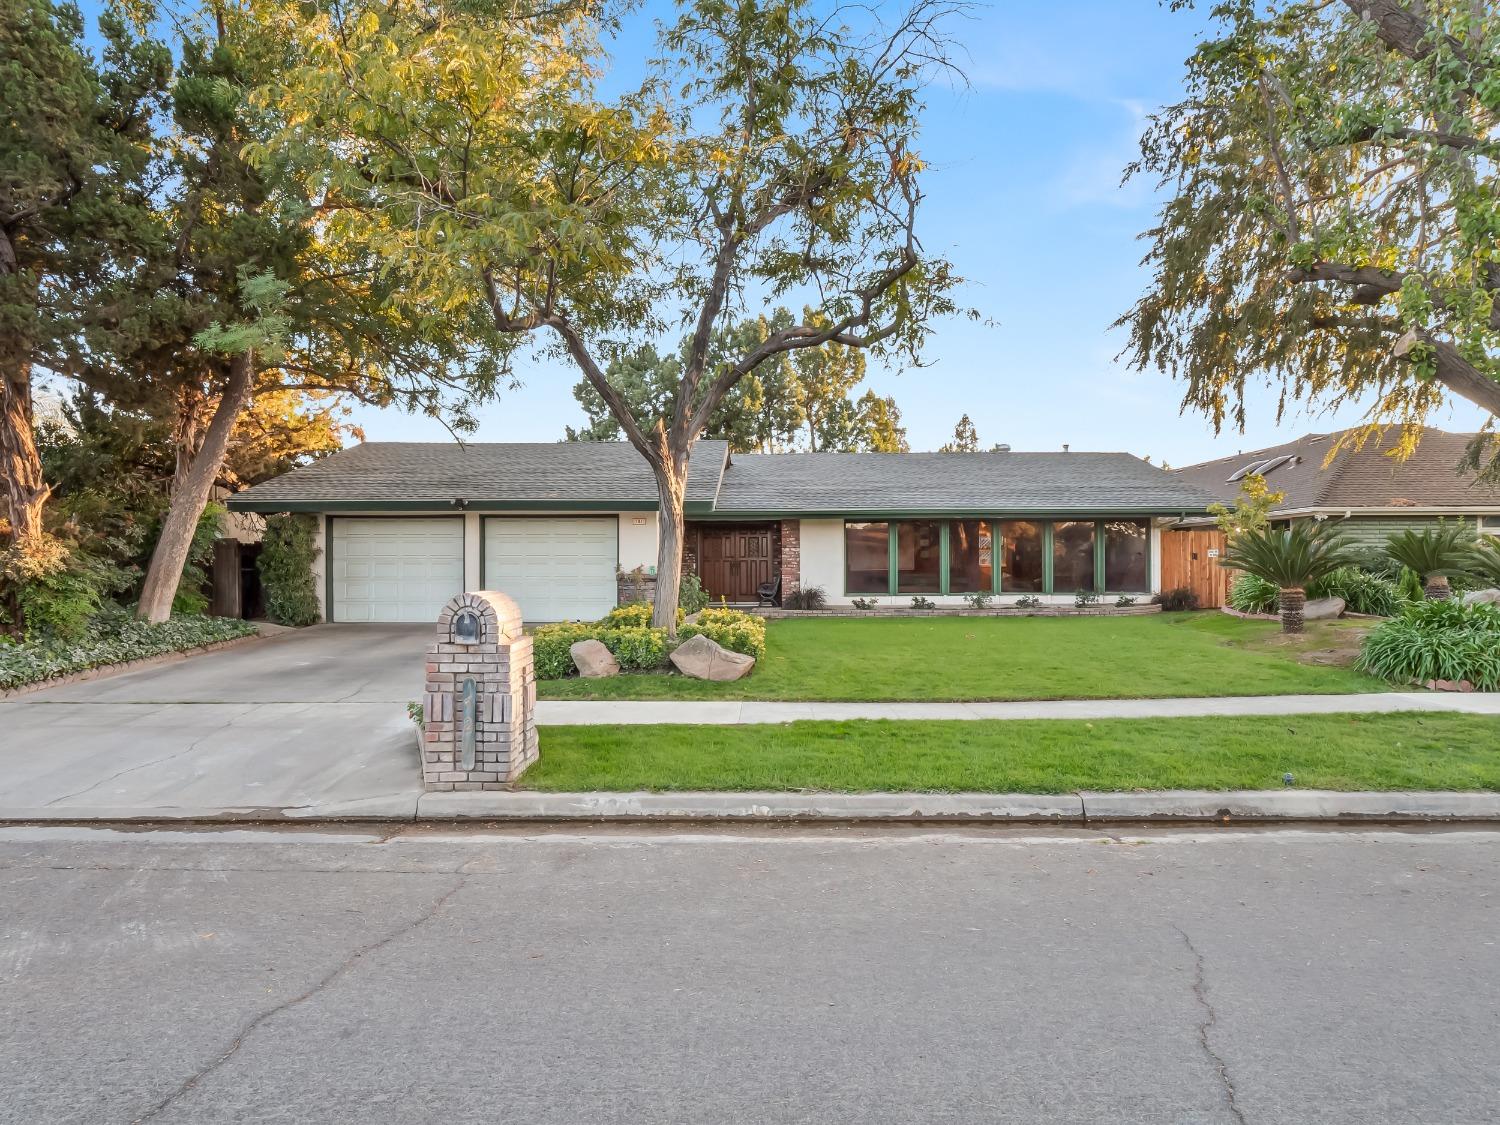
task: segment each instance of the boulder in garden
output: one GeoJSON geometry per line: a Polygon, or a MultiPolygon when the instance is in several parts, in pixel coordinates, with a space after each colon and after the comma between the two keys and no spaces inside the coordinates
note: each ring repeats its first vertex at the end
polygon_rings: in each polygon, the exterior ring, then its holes
{"type": "Polygon", "coordinates": [[[683,675],[704,680],[720,682],[736,680],[746,675],[753,669],[755,662],[753,657],[727,650],[706,636],[699,633],[685,641],[673,651],[670,658],[672,663],[683,675]]]}
{"type": "Polygon", "coordinates": [[[595,639],[587,639],[576,642],[570,646],[570,655],[581,676],[587,678],[598,678],[619,675],[620,665],[614,656],[603,643],[595,639]]]}

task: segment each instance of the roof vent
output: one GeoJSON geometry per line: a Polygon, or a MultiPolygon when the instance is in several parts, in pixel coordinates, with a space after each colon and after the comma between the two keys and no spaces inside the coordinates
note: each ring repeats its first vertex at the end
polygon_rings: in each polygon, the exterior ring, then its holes
{"type": "Polygon", "coordinates": [[[1233,483],[1239,481],[1246,476],[1262,471],[1273,459],[1261,459],[1252,462],[1234,472],[1226,479],[1226,483],[1233,483]]]}
{"type": "Polygon", "coordinates": [[[1068,443],[1063,443],[1062,447],[1062,451],[1066,453],[1070,451],[1070,447],[1068,443]]]}
{"type": "Polygon", "coordinates": [[[1012,445],[1005,443],[995,445],[993,451],[1001,453],[1007,453],[1011,451],[1012,445]]]}

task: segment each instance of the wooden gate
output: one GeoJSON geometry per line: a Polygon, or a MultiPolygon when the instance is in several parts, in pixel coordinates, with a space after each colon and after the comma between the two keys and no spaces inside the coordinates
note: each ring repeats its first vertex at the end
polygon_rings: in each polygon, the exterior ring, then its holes
{"type": "Polygon", "coordinates": [[[1165,591],[1186,587],[1196,593],[1202,608],[1220,607],[1226,604],[1231,572],[1218,564],[1226,546],[1226,536],[1219,529],[1195,529],[1191,530],[1164,530],[1161,535],[1162,569],[1161,589],[1165,591]]]}

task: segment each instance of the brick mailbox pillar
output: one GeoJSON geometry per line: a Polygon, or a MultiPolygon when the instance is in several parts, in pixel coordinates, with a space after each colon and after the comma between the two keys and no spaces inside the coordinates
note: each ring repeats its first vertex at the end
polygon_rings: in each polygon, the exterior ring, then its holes
{"type": "Polygon", "coordinates": [[[531,638],[523,635],[520,610],[512,598],[496,591],[465,592],[451,600],[439,615],[436,641],[428,647],[423,712],[422,764],[424,787],[429,790],[499,790],[518,778],[539,756],[535,712],[536,689],[531,638]]]}

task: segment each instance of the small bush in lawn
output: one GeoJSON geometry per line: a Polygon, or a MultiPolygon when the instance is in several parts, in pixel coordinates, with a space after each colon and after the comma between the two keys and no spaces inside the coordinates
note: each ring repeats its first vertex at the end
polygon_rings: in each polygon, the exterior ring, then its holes
{"type": "MultiPolygon", "coordinates": [[[[639,602],[616,607],[608,612],[597,624],[601,627],[610,628],[650,628],[653,619],[654,607],[651,602],[639,602]]],[[[680,626],[687,613],[680,604],[677,610],[677,620],[680,626]]]]}
{"type": "Polygon", "coordinates": [[[936,604],[926,597],[918,596],[913,596],[910,604],[910,608],[918,610],[928,610],[937,609],[936,604]]]}
{"type": "Polygon", "coordinates": [[[857,597],[851,600],[854,608],[862,610],[869,610],[875,608],[879,603],[879,599],[871,598],[857,597]]]}
{"type": "Polygon", "coordinates": [[[1161,604],[1163,611],[1172,612],[1195,610],[1199,607],[1199,600],[1197,595],[1190,587],[1180,587],[1175,589],[1162,592],[1154,596],[1152,600],[1154,604],[1161,604]]]}
{"type": "Polygon", "coordinates": [[[1138,600],[1136,597],[1128,595],[1120,595],[1114,604],[1118,608],[1126,608],[1135,605],[1138,600]]]}
{"type": "Polygon", "coordinates": [[[760,659],[764,656],[766,628],[764,620],[757,616],[730,609],[715,608],[703,610],[696,622],[682,626],[678,637],[683,640],[696,635],[704,635],[726,649],[760,659]]]}
{"type": "Polygon", "coordinates": [[[1014,604],[1018,608],[1027,609],[1038,608],[1042,606],[1042,598],[1036,595],[1030,594],[1019,597],[1014,604]]]}
{"type": "Polygon", "coordinates": [[[963,595],[963,600],[972,608],[978,610],[987,609],[995,598],[993,594],[980,592],[963,595]]]}
{"type": "Polygon", "coordinates": [[[1339,569],[1313,583],[1308,590],[1308,597],[1338,597],[1344,601],[1349,612],[1367,615],[1389,617],[1398,613],[1406,602],[1395,582],[1371,574],[1357,567],[1352,566],[1339,569]]]}
{"type": "Polygon", "coordinates": [[[1278,612],[1279,590],[1275,584],[1254,575],[1242,573],[1232,582],[1226,599],[1230,607],[1242,613],[1273,615],[1278,612]]]}
{"type": "Polygon", "coordinates": [[[1398,684],[1436,680],[1469,681],[1480,690],[1500,690],[1500,609],[1490,605],[1431,600],[1409,604],[1398,617],[1379,625],[1366,638],[1355,666],[1363,671],[1398,684]]]}
{"type": "Polygon", "coordinates": [[[792,610],[823,610],[827,604],[826,592],[822,586],[807,586],[783,596],[783,607],[792,610]]]}
{"type": "Polygon", "coordinates": [[[570,650],[572,645],[582,640],[599,640],[614,655],[623,670],[646,671],[660,668],[667,658],[667,631],[642,625],[612,622],[607,618],[599,623],[566,622],[540,626],[533,634],[534,668],[539,679],[560,679],[575,672],[570,650]]]}
{"type": "Polygon", "coordinates": [[[1098,594],[1087,591],[1078,591],[1075,595],[1075,608],[1088,608],[1099,604],[1100,598],[1098,594]]]}

